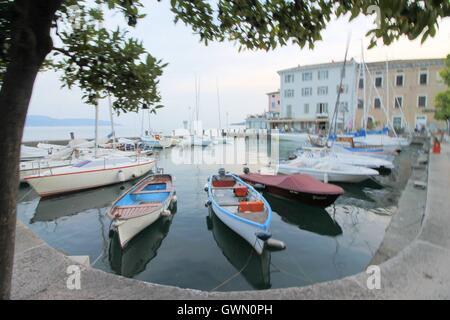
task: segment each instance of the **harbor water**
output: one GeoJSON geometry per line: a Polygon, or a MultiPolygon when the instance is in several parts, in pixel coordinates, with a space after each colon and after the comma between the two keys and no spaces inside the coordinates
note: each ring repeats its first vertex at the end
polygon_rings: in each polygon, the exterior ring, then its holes
{"type": "MultiPolygon", "coordinates": [[[[106,214],[110,204],[136,181],[101,188],[53,198],[40,200],[34,191],[26,186],[21,186],[19,194],[18,218],[50,245],[69,255],[88,255],[94,268],[136,279],[160,284],[211,291],[246,290],[300,286],[336,279],[360,272],[366,268],[379,246],[411,171],[411,158],[419,151],[413,147],[406,148],[395,160],[396,168],[389,176],[380,176],[374,181],[351,185],[341,185],[346,192],[331,207],[321,209],[266,195],[274,211],[271,230],[273,238],[284,241],[288,248],[283,251],[264,251],[262,255],[257,255],[249,245],[220,221],[205,205],[207,198],[204,187],[208,177],[222,167],[232,172],[241,173],[244,165],[255,171],[264,162],[271,161],[272,151],[268,148],[249,149],[248,142],[236,141],[226,147],[233,151],[234,160],[245,155],[242,161],[226,161],[227,156],[222,153],[224,145],[214,145],[204,148],[185,148],[177,147],[160,151],[157,156],[158,166],[174,176],[178,202],[176,214],[162,218],[134,238],[125,250],[120,249],[116,237],[109,234],[110,221],[106,214]],[[215,161],[219,157],[222,161],[215,161]]],[[[278,156],[284,160],[298,147],[298,143],[281,141],[278,156]]]]}

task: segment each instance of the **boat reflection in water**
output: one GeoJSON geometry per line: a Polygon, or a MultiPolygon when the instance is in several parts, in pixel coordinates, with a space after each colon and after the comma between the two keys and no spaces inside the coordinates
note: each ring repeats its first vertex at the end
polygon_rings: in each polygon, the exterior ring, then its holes
{"type": "MultiPolygon", "coordinates": [[[[109,260],[111,268],[116,274],[131,278],[145,270],[148,263],[157,256],[157,251],[161,245],[163,240],[168,234],[174,215],[172,214],[169,216],[164,216],[160,218],[133,238],[130,241],[123,250],[120,243],[119,237],[117,232],[112,232],[109,247],[109,260]]],[[[176,204],[171,212],[176,213],[176,204]]]]}
{"type": "Polygon", "coordinates": [[[279,198],[275,196],[265,193],[264,196],[271,206],[274,212],[275,212],[281,217],[283,221],[296,226],[303,230],[309,231],[320,235],[329,236],[337,236],[342,234],[342,229],[339,225],[329,214],[325,209],[301,204],[297,201],[293,201],[279,198]]]}
{"type": "Polygon", "coordinates": [[[47,222],[54,221],[60,218],[75,215],[88,210],[105,208],[111,205],[112,201],[121,195],[134,184],[138,181],[136,180],[129,182],[125,182],[119,185],[114,185],[96,189],[88,190],[83,192],[75,193],[47,199],[41,199],[34,215],[30,222],[31,224],[37,222],[47,222]]]}
{"type": "Polygon", "coordinates": [[[224,255],[237,271],[241,271],[242,275],[251,286],[255,289],[267,289],[271,287],[270,278],[270,269],[271,253],[265,248],[260,256],[242,237],[241,237],[229,228],[217,217],[212,209],[209,209],[209,215],[206,217],[208,230],[212,231],[213,236],[218,246],[224,255]]]}

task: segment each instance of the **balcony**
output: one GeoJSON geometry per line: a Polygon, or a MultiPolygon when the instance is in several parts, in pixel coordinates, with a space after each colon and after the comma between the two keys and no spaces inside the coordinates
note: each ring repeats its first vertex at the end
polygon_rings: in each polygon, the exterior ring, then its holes
{"type": "Polygon", "coordinates": [[[321,119],[330,117],[329,116],[329,115],[327,111],[325,112],[316,112],[316,118],[321,119]]]}

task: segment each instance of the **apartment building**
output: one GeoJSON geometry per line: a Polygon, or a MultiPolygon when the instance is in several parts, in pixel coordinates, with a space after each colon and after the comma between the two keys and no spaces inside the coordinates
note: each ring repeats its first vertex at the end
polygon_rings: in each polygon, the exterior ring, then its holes
{"type": "Polygon", "coordinates": [[[355,120],[355,127],[364,127],[364,95],[367,106],[367,123],[369,127],[385,125],[389,122],[396,130],[420,128],[424,126],[441,127],[443,123],[434,119],[435,107],[435,98],[438,93],[445,90],[445,85],[438,72],[446,65],[444,59],[417,59],[415,60],[398,60],[367,63],[365,68],[360,65],[362,69],[358,71],[357,110],[355,120]]]}
{"type": "Polygon", "coordinates": [[[270,127],[288,131],[314,131],[320,129],[325,128],[331,119],[335,108],[338,92],[341,91],[340,102],[338,109],[338,125],[344,126],[352,119],[356,108],[356,76],[357,72],[356,68],[358,64],[353,59],[348,61],[343,72],[343,62],[334,62],[314,65],[298,66],[297,67],[278,71],[280,78],[280,102],[281,107],[279,119],[269,119],[270,127]],[[341,88],[340,86],[341,74],[343,73],[343,83],[341,88]]]}
{"type": "Polygon", "coordinates": [[[279,118],[281,110],[281,103],[280,92],[277,91],[273,92],[267,93],[268,99],[268,112],[267,114],[268,118],[279,118]]]}

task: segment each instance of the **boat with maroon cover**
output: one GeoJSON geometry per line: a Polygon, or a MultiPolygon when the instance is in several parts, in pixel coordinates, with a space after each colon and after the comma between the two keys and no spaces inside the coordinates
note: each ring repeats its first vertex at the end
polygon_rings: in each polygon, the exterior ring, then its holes
{"type": "Polygon", "coordinates": [[[254,173],[250,173],[247,169],[246,173],[240,176],[241,179],[257,188],[274,195],[299,201],[306,204],[315,206],[326,207],[334,203],[337,198],[345,192],[341,187],[331,184],[324,183],[311,176],[303,174],[281,175],[266,175],[254,173]]]}

